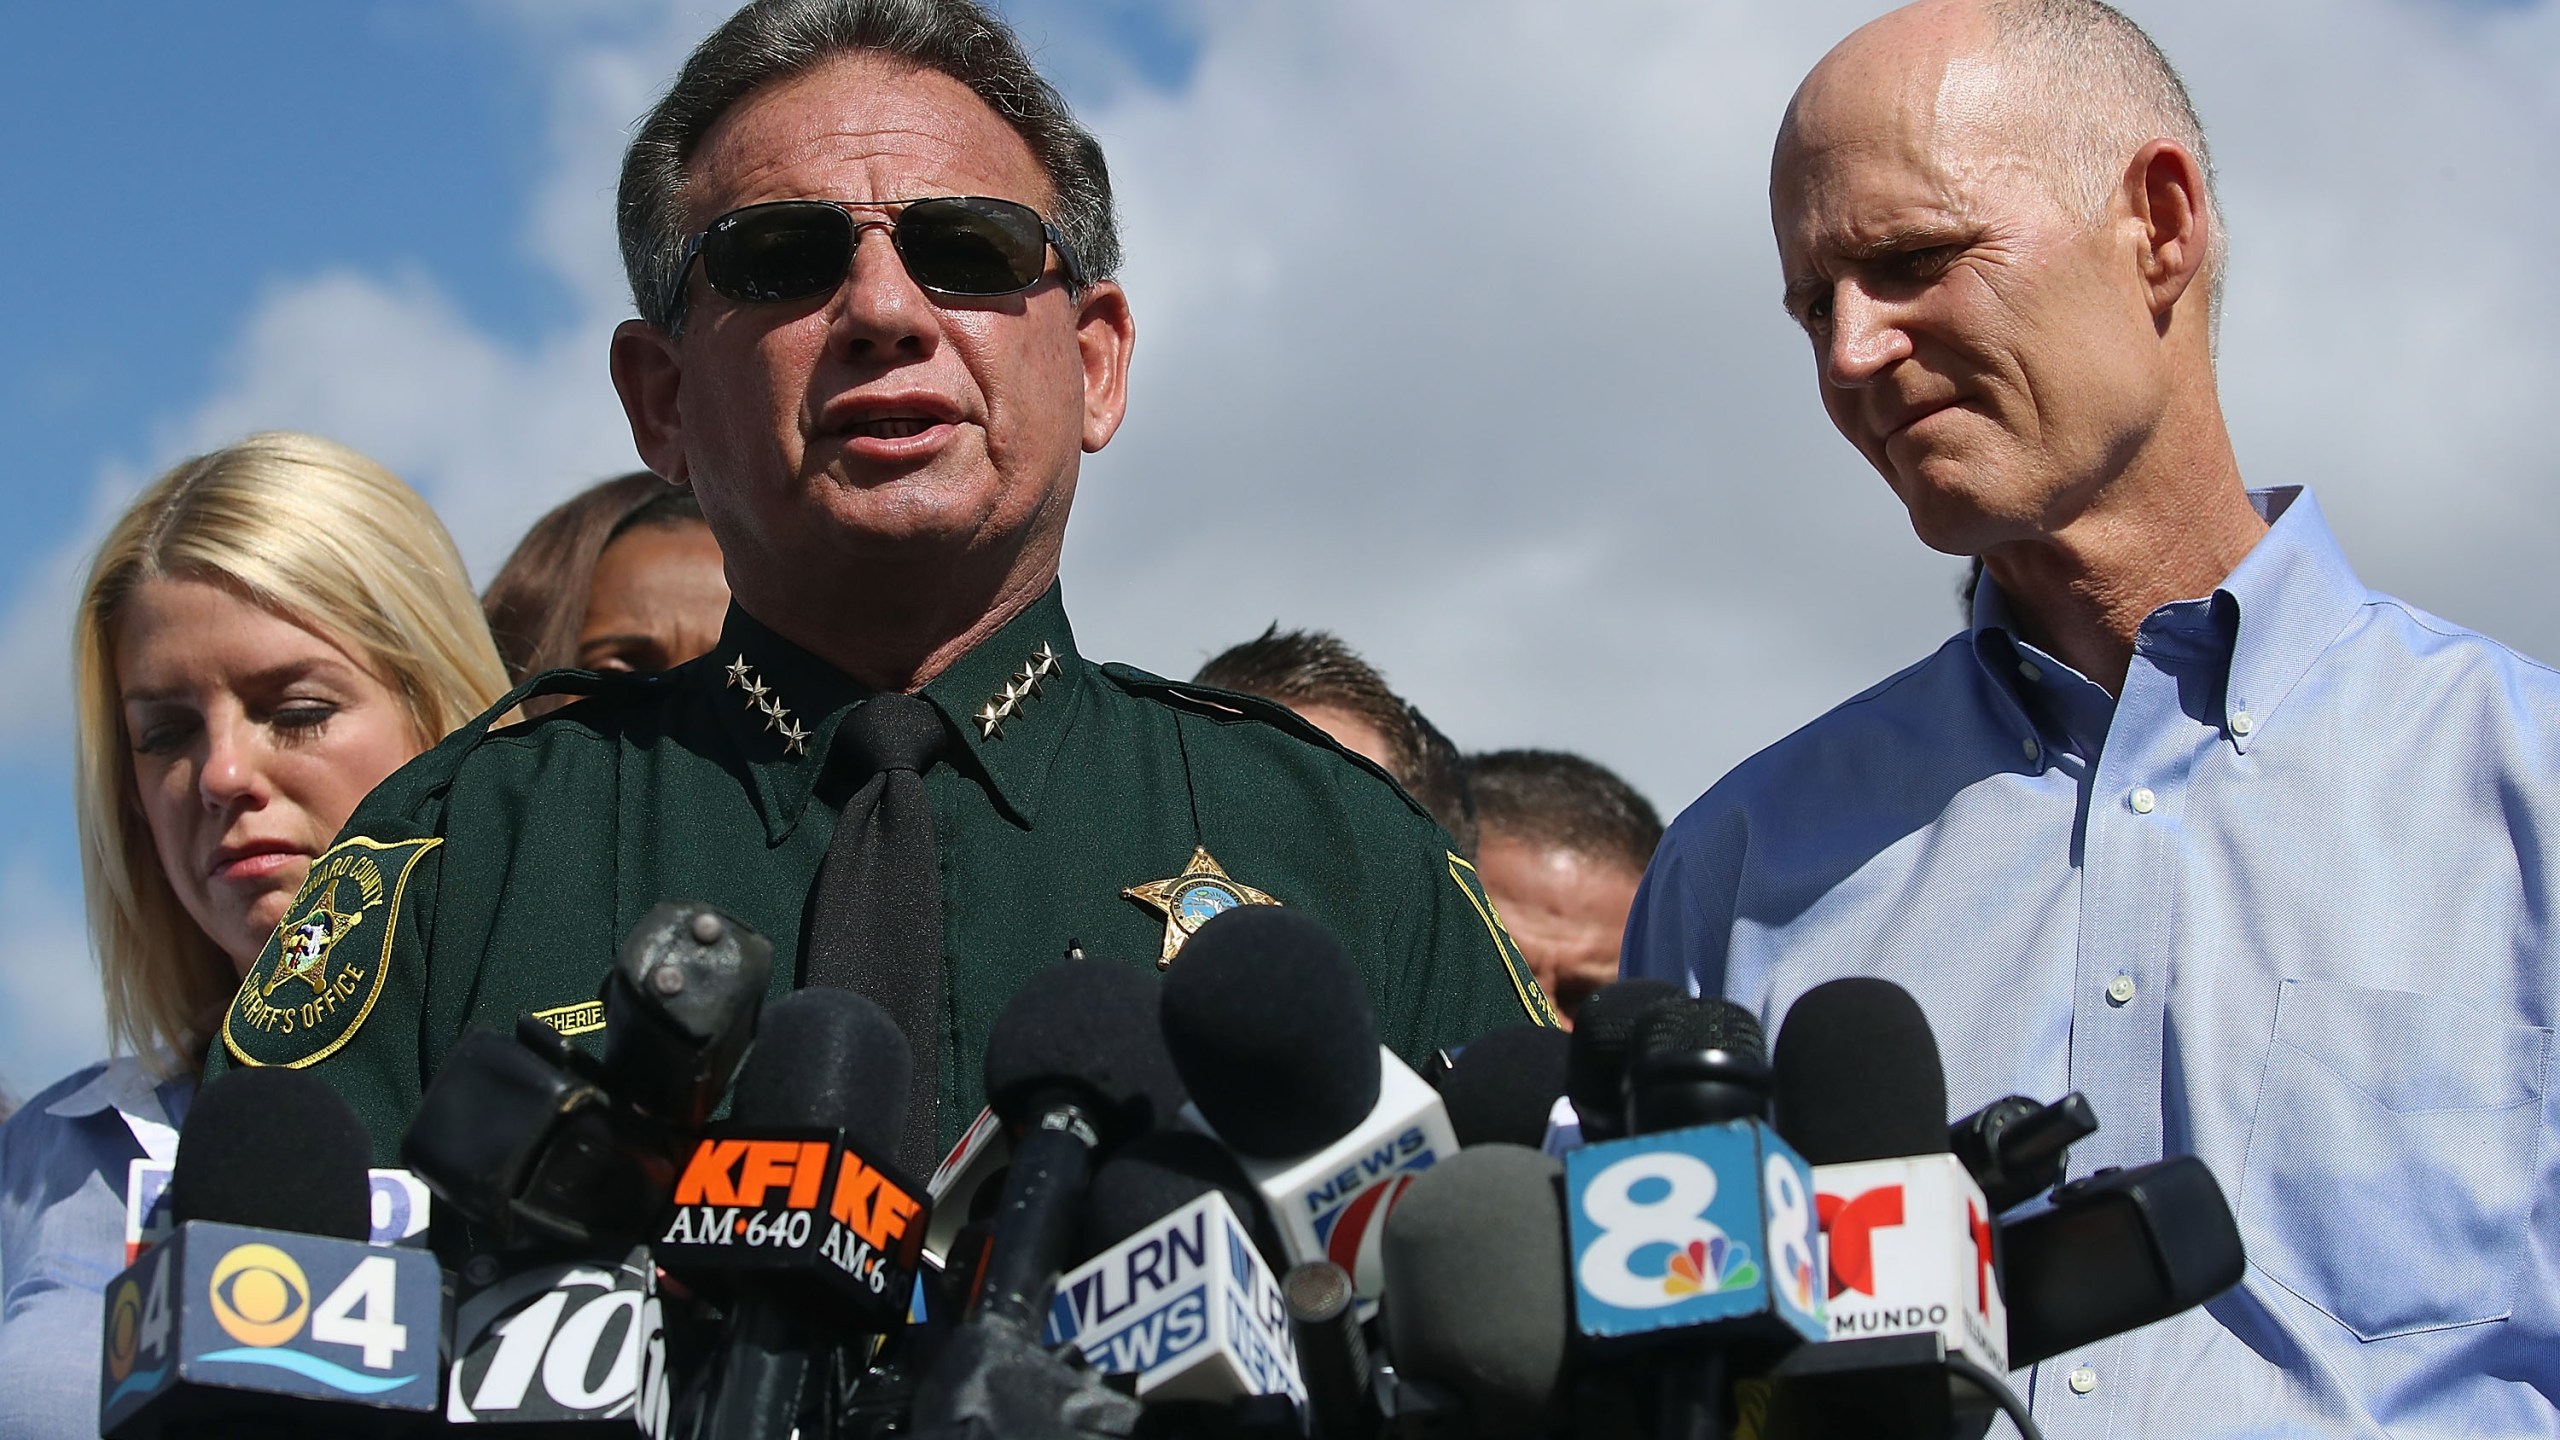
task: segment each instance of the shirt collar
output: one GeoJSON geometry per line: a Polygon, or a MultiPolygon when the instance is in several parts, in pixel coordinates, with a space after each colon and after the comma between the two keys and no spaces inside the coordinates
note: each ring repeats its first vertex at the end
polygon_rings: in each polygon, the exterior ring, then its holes
{"type": "MultiPolygon", "coordinates": [[[[2146,640],[2183,647],[2227,645],[2223,727],[2232,744],[2244,752],[2282,701],[2368,598],[2307,488],[2291,486],[2248,492],[2248,499],[2270,528],[2208,599],[2171,602],[2145,618],[2146,640]]],[[[1975,589],[1971,630],[1977,660],[2031,725],[2039,708],[2034,692],[2095,685],[2021,638],[2006,599],[1986,572],[1975,589]],[[2042,681],[2029,683],[2017,666],[2022,658],[2041,671],[2042,681]]],[[[2094,721],[2102,740],[2106,716],[2056,713],[2056,722],[2095,753],[2083,731],[2094,721]]]]}
{"type": "Polygon", "coordinates": [[[2282,702],[2371,598],[2339,547],[2310,491],[2297,486],[2250,492],[2250,500],[2271,528],[2216,591],[2237,608],[2237,630],[2225,692],[2225,729],[2233,744],[2243,752],[2260,735],[2282,702]]]}
{"type": "MultiPolygon", "coordinates": [[[[175,1125],[183,1120],[193,1087],[191,1080],[181,1072],[162,1079],[139,1057],[124,1054],[109,1061],[88,1081],[45,1107],[46,1114],[67,1119],[82,1118],[109,1110],[164,1125],[175,1125]]],[[[173,1058],[162,1052],[158,1058],[161,1063],[174,1064],[173,1058]]]]}
{"type": "MultiPolygon", "coordinates": [[[[1061,587],[1053,583],[1047,592],[918,692],[938,709],[962,745],[951,763],[983,781],[998,805],[1016,822],[1028,828],[1081,693],[1084,668],[1063,608],[1061,587]]],[[[778,844],[797,827],[846,717],[871,691],[765,626],[732,603],[719,644],[700,663],[697,683],[707,683],[744,764],[748,789],[766,823],[769,843],[778,844]]]]}

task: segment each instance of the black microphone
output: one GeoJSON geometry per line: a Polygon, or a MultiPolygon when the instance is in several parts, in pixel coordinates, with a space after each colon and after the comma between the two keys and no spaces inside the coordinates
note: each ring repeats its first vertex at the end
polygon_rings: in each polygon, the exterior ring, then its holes
{"type": "Polygon", "coordinates": [[[1585,1142],[1615,1139],[1624,1135],[1624,1072],[1636,1042],[1636,1027],[1647,1010],[1665,1002],[1685,998],[1686,992],[1676,985],[1656,979],[1640,978],[1618,981],[1591,994],[1577,1016],[1568,1047],[1567,1093],[1580,1120],[1582,1137],[1585,1142]]]}
{"type": "Polygon", "coordinates": [[[1651,1410],[1659,1436],[1698,1440],[1724,1435],[1731,1374],[1756,1375],[1778,1356],[1824,1334],[1813,1174],[1767,1122],[1773,1079],[1759,1023],[1726,1000],[1680,997],[1656,1002],[1631,1026],[1620,1107],[1621,1138],[1592,1143],[1568,1153],[1564,1168],[1574,1256],[1575,1326],[1595,1361],[1587,1389],[1616,1391],[1614,1409],[1651,1410]]]}
{"type": "Polygon", "coordinates": [[[709,1127],[692,1149],[654,1253],[670,1274],[730,1306],[717,1364],[707,1379],[706,1435],[787,1438],[803,1423],[831,1424],[840,1392],[839,1362],[868,1336],[888,1333],[904,1323],[927,1223],[925,1190],[891,1161],[907,1106],[911,1059],[904,1033],[875,1002],[850,992],[823,988],[795,992],[772,1004],[738,1078],[730,1119],[709,1127]]]}
{"type": "Polygon", "coordinates": [[[1533,1149],[1490,1142],[1461,1151],[1416,1177],[1386,1222],[1384,1324],[1395,1376],[1384,1406],[1400,1430],[1505,1439],[1538,1435],[1560,1419],[1572,1324],[1559,1163],[1533,1149]]]}
{"type": "Polygon", "coordinates": [[[1081,1262],[1116,1246],[1149,1225],[1207,1194],[1223,1195],[1265,1262],[1285,1268],[1285,1251],[1258,1192],[1231,1153],[1209,1135],[1183,1130],[1159,1130],[1138,1135],[1120,1145],[1094,1174],[1085,1199],[1076,1252],[1081,1262]]]}
{"type": "Polygon", "coordinates": [[[2102,1170],[2057,1189],[2051,1209],[2002,1225],[2011,1365],[2023,1368],[2088,1343],[2168,1318],[2204,1303],[2239,1283],[2247,1266],[2240,1235],[2219,1185],[2203,1161],[2189,1154],[2131,1168],[2102,1170]]]}
{"type": "Polygon", "coordinates": [[[2099,1122],[2084,1095],[2075,1091],[2048,1105],[2017,1095],[2006,1096],[1949,1125],[1949,1146],[1983,1190],[1987,1202],[1995,1212],[2007,1212],[2061,1183],[2067,1170],[2069,1146],[2099,1130],[2099,1122]]]}
{"type": "Polygon", "coordinates": [[[1818,985],[1797,999],[1782,1021],[1772,1056],[1778,1085],[1774,1118],[1778,1128],[1811,1164],[1824,1166],[1949,1152],[1943,1066],[1927,1018],[1907,991],[1887,980],[1852,976],[1818,985]]]}
{"type": "Polygon", "coordinates": [[[1623,1072],[1623,1134],[1640,1135],[1742,1119],[1767,1120],[1774,1082],[1762,1028],[1751,1012],[1722,999],[1682,997],[1654,1005],[1639,1017],[1623,1072]]]}
{"type": "Polygon", "coordinates": [[[1386,1215],[1411,1178],[1459,1149],[1441,1098],[1417,1073],[1378,1042],[1366,985],[1336,937],[1315,917],[1289,908],[1254,906],[1223,912],[1196,931],[1164,985],[1163,1038],[1193,1102],[1184,1122],[1209,1131],[1233,1151],[1265,1200],[1293,1262],[1329,1259],[1351,1274],[1364,1300],[1374,1300],[1384,1286],[1377,1251],[1386,1215]]]}
{"type": "Polygon", "coordinates": [[[1537,1148],[1543,1143],[1558,1101],[1567,1092],[1572,1040],[1566,1031],[1545,1027],[1522,1025],[1502,1028],[1478,1037],[1459,1050],[1435,1084],[1460,1147],[1500,1141],[1537,1148]]]}
{"type": "Polygon", "coordinates": [[[1315,1440],[1370,1440],[1384,1423],[1378,1397],[1379,1373],[1359,1319],[1356,1295],[1349,1274],[1328,1260],[1297,1264],[1282,1277],[1281,1288],[1306,1394],[1306,1431],[1315,1440]]]}
{"type": "Polygon", "coordinates": [[[662,902],[641,919],[626,938],[598,995],[606,1025],[601,1080],[608,1093],[684,1133],[700,1129],[724,1096],[758,1030],[759,1017],[771,977],[771,943],[731,915],[707,906],[662,902]]]}
{"type": "Polygon", "coordinates": [[[758,1017],[771,969],[770,943],[735,918],[707,906],[667,903],[655,907],[634,928],[602,984],[596,1014],[607,1019],[604,1057],[593,1058],[541,1020],[520,1018],[512,1038],[481,1030],[463,1036],[427,1088],[401,1147],[403,1162],[480,1231],[474,1238],[500,1251],[563,1246],[596,1257],[620,1254],[648,1237],[668,1202],[677,1153],[726,1090],[758,1017]]]}
{"type": "Polygon", "coordinates": [[[256,1436],[408,1434],[436,1409],[440,1388],[441,1281],[433,1256],[419,1249],[370,1245],[369,1137],[345,1100],[304,1070],[253,1068],[228,1073],[197,1096],[168,1183],[174,1231],[106,1287],[99,1430],[111,1440],[157,1436],[201,1440],[256,1436]]]}
{"type": "Polygon", "coordinates": [[[1778,1128],[1812,1164],[1828,1259],[1830,1343],[1798,1350],[1774,1369],[1763,1433],[1770,1436],[1865,1434],[1943,1437],[1965,1412],[2017,1405],[2000,1378],[2010,1367],[1990,1208],[1967,1168],[1950,1153],[1941,1060],[1925,1015],[1906,990],[1880,978],[1852,977],[1814,987],[1785,1016],[1775,1048],[1778,1128]]]}
{"type": "Polygon", "coordinates": [[[971,1309],[918,1385],[912,1418],[917,1435],[1039,1437],[1126,1432],[1140,1414],[1136,1400],[1105,1387],[1096,1372],[1055,1359],[1038,1344],[1051,1287],[1070,1254],[1096,1151],[1156,1127],[1180,1109],[1183,1091],[1158,1035],[1162,986],[1153,972],[1098,958],[1068,958],[1036,974],[1008,1003],[991,1030],[985,1053],[984,1086],[992,1108],[1014,1135],[1012,1154],[971,1309]]]}

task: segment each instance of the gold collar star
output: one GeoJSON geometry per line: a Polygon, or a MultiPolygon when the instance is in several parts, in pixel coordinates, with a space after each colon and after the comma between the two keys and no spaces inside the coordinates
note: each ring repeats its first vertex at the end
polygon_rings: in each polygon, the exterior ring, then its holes
{"type": "Polygon", "coordinates": [[[1044,642],[1004,685],[973,717],[980,725],[983,741],[1001,740],[1003,724],[1012,718],[1024,703],[1041,695],[1044,681],[1056,673],[1059,667],[1058,657],[1050,644],[1044,642]]]}
{"type": "Polygon", "coordinates": [[[1280,905],[1273,896],[1234,879],[1204,846],[1198,846],[1182,874],[1123,889],[1123,895],[1165,915],[1165,929],[1159,968],[1168,968],[1188,938],[1212,917],[1244,905],[1280,905]]]}

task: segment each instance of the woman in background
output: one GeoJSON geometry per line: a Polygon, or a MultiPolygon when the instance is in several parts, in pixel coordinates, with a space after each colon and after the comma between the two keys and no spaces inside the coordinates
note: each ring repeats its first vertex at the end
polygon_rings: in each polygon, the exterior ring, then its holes
{"type": "Polygon", "coordinates": [[[124,1190],[131,1160],[166,1160],[228,1003],[318,857],[376,783],[499,698],[507,681],[451,540],[424,501],[384,468],[349,448],[310,436],[272,432],[182,463],[150,486],[113,526],[93,562],[75,619],[76,803],[87,914],[116,1054],[34,1095],[0,1130],[0,1436],[95,1436],[103,1285],[123,1268],[124,1190]]]}
{"type": "MultiPolygon", "coordinates": [[[[671,668],[707,651],[720,634],[730,596],[718,547],[691,492],[674,489],[646,471],[595,484],[542,517],[527,533],[486,591],[482,606],[512,680],[519,682],[545,670],[568,667],[607,672],[652,672],[671,668]]],[[[541,713],[574,697],[546,696],[527,702],[527,713],[541,713]]]]}

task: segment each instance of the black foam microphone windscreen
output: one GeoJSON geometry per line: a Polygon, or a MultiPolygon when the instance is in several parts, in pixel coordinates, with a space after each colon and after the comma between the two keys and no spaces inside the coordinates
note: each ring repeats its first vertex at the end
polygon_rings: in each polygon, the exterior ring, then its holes
{"type": "Polygon", "coordinates": [[[1756,1063],[1768,1060],[1764,1031],[1755,1016],[1737,1004],[1714,997],[1684,998],[1652,1006],[1638,1017],[1629,1051],[1631,1058],[1661,1052],[1726,1051],[1756,1063]]]}
{"type": "Polygon", "coordinates": [[[1571,1040],[1567,1031],[1519,1024],[1490,1032],[1465,1045],[1437,1086],[1455,1136],[1462,1147],[1498,1142],[1513,1143],[1535,1148],[1543,1142],[1556,1101],[1566,1090],[1571,1040]]]}
{"type": "Polygon", "coordinates": [[[305,1070],[259,1067],[235,1070],[200,1091],[182,1130],[169,1184],[170,1213],[174,1222],[207,1221],[362,1241],[371,1233],[370,1140],[360,1120],[339,1094],[305,1070]]]}
{"type": "Polygon", "coordinates": [[[750,1126],[842,1129],[854,1149],[871,1156],[894,1156],[907,1109],[913,1056],[904,1033],[876,1002],[852,992],[827,987],[795,991],[765,1008],[753,1044],[736,1078],[731,1119],[750,1126]]]}
{"type": "Polygon", "coordinates": [[[1578,1012],[1570,1043],[1567,1092],[1582,1120],[1585,1136],[1592,1139],[1617,1138],[1621,1133],[1624,1074],[1642,1016],[1654,1006],[1685,996],[1681,987],[1658,979],[1640,978],[1618,981],[1593,993],[1578,1012]]]}
{"type": "Polygon", "coordinates": [[[1438,1385],[1456,1394],[1466,1406],[1467,1433],[1498,1439],[1544,1433],[1555,1418],[1573,1328],[1559,1162],[1526,1147],[1492,1143],[1461,1151],[1417,1175],[1387,1218],[1383,1247],[1388,1345],[1400,1375],[1438,1385]]]}
{"type": "Polygon", "coordinates": [[[1099,1105],[1122,1134],[1136,1134],[1169,1122],[1183,1104],[1182,1081],[1167,1055],[1160,1028],[1162,985],[1153,971],[1095,957],[1063,959],[1034,975],[1008,1003],[992,1026],[984,1054],[984,1086],[991,1108],[1011,1125],[1035,1118],[1028,1112],[1058,1086],[1073,1088],[1087,1105],[1099,1105]]]}
{"type": "Polygon", "coordinates": [[[1382,1071],[1374,1018],[1365,983],[1333,933],[1314,917],[1284,906],[1246,906],[1216,916],[1191,937],[1164,984],[1164,1039],[1193,1102],[1221,1139],[1243,1154],[1268,1159],[1305,1154],[1337,1140],[1364,1121],[1379,1099],[1382,1071]]]}
{"type": "Polygon", "coordinates": [[[1274,1269],[1285,1269],[1278,1236],[1253,1185],[1228,1150],[1214,1138],[1193,1131],[1163,1130],[1137,1136],[1120,1147],[1096,1172],[1085,1196],[1078,1250],[1083,1259],[1096,1255],[1206,1194],[1221,1193],[1274,1269]]]}
{"type": "Polygon", "coordinates": [[[1943,1067],[1927,1018],[1909,992],[1888,980],[1850,976],[1820,984],[1799,997],[1782,1020],[1775,1049],[1776,1128],[1809,1164],[1822,1165],[1941,1153],[1949,1149],[1943,1067]]]}

